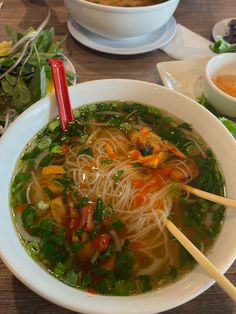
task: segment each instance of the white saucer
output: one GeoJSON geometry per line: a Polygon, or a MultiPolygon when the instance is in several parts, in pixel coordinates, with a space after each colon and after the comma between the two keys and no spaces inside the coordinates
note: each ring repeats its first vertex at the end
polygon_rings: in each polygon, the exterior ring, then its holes
{"type": "Polygon", "coordinates": [[[142,36],[130,39],[131,40],[111,40],[98,35],[89,31],[83,27],[76,21],[71,17],[70,17],[68,21],[68,27],[69,31],[74,38],[79,42],[88,47],[98,51],[108,53],[120,55],[130,55],[143,53],[152,51],[160,48],[166,44],[175,36],[176,32],[176,22],[173,17],[163,26],[159,30],[147,35],[142,36]]]}
{"type": "Polygon", "coordinates": [[[228,33],[229,27],[228,25],[231,20],[234,19],[235,19],[235,17],[233,18],[228,18],[220,21],[214,26],[212,31],[212,35],[215,41],[217,41],[217,36],[219,36],[223,37],[228,33]]]}
{"type": "Polygon", "coordinates": [[[203,74],[205,67],[207,63],[211,57],[205,57],[203,58],[199,58],[187,59],[179,61],[162,62],[157,64],[157,69],[159,73],[164,86],[172,90],[174,90],[186,95],[187,96],[192,98],[195,100],[202,95],[203,91],[203,74]]]}

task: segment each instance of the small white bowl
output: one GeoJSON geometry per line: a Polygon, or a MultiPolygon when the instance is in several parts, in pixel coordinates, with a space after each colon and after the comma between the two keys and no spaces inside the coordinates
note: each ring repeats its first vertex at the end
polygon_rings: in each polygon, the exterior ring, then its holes
{"type": "MultiPolygon", "coordinates": [[[[29,108],[15,120],[3,135],[0,141],[0,179],[1,195],[0,218],[0,257],[15,276],[31,289],[46,299],[63,307],[79,313],[100,314],[146,314],[159,313],[187,302],[203,292],[213,284],[214,280],[199,266],[188,274],[177,281],[163,288],[144,294],[126,297],[94,295],[66,285],[48,273],[29,256],[21,243],[16,231],[10,207],[10,186],[16,163],[28,142],[52,119],[58,114],[55,98],[50,99],[45,97],[29,108]]],[[[188,123],[192,124],[193,128],[202,136],[212,149],[219,163],[225,179],[227,195],[231,198],[236,198],[236,141],[219,120],[203,107],[193,100],[179,93],[157,85],[140,81],[111,79],[87,82],[68,88],[73,109],[85,104],[109,100],[124,100],[150,104],[175,115],[188,123]]],[[[209,260],[223,273],[230,267],[236,256],[236,209],[227,208],[224,224],[218,238],[208,256],[209,260]]]]}
{"type": "Polygon", "coordinates": [[[219,113],[227,115],[227,116],[236,117],[236,97],[231,96],[227,94],[217,87],[212,80],[215,76],[219,75],[223,75],[227,74],[236,75],[236,53],[223,53],[225,54],[220,54],[210,59],[206,65],[203,77],[203,88],[204,94],[211,104],[219,113]]]}
{"type": "Polygon", "coordinates": [[[65,4],[73,18],[81,25],[90,31],[104,37],[112,39],[122,40],[127,38],[131,39],[134,37],[145,35],[158,30],[171,18],[180,0],[170,0],[159,4],[140,7],[119,7],[103,5],[90,2],[83,0],[64,0],[65,4]]]}

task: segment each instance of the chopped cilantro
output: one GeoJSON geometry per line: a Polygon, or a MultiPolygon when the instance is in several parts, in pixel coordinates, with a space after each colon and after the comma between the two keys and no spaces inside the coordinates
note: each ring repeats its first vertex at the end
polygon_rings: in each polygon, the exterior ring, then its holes
{"type": "Polygon", "coordinates": [[[93,153],[92,148],[84,148],[86,149],[81,149],[78,154],[79,155],[85,155],[93,157],[93,153]]]}
{"type": "Polygon", "coordinates": [[[124,172],[124,170],[119,170],[114,174],[116,175],[113,175],[112,179],[116,182],[118,182],[123,174],[124,172]]]}

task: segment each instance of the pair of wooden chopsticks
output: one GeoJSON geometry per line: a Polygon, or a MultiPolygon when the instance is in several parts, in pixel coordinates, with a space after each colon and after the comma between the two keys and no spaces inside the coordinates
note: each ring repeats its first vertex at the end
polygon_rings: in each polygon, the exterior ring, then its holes
{"type": "MultiPolygon", "coordinates": [[[[194,258],[211,276],[228,295],[236,302],[236,289],[228,279],[223,275],[219,271],[192,243],[169,219],[166,219],[165,224],[166,227],[169,231],[183,246],[194,258]]],[[[64,132],[65,131],[69,122],[73,122],[74,120],[73,113],[71,107],[68,90],[66,77],[65,72],[64,65],[61,59],[49,59],[52,68],[56,97],[57,99],[62,128],[64,132]]],[[[197,196],[214,202],[223,205],[236,208],[236,201],[231,199],[226,198],[203,191],[187,185],[180,185],[184,190],[197,196]]]]}
{"type": "MultiPolygon", "coordinates": [[[[201,251],[197,249],[187,237],[168,219],[166,219],[165,224],[166,227],[169,231],[183,246],[194,258],[211,276],[226,293],[236,302],[236,289],[230,281],[223,275],[219,271],[202,253],[201,251]]],[[[190,193],[207,200],[226,206],[236,208],[236,201],[232,199],[227,198],[210,193],[203,191],[188,185],[182,184],[181,188],[190,193]]]]}

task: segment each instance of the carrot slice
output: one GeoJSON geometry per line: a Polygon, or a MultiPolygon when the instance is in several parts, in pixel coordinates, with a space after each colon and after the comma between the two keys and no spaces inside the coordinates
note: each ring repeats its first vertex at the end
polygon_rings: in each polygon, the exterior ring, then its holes
{"type": "Polygon", "coordinates": [[[43,166],[42,173],[43,176],[50,175],[64,174],[65,173],[65,169],[62,166],[53,165],[44,167],[43,166]]]}

